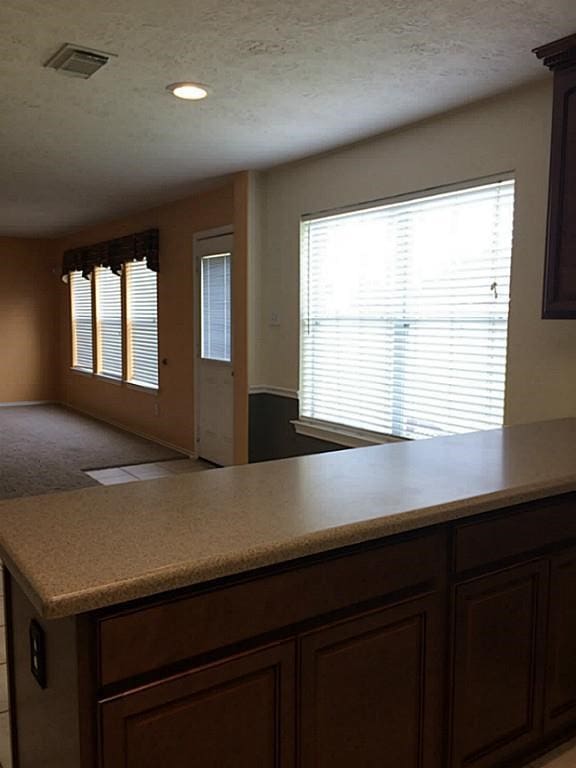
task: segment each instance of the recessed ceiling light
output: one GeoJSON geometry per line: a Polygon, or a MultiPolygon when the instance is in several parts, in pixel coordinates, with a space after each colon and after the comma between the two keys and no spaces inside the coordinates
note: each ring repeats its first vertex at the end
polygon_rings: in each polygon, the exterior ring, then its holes
{"type": "Polygon", "coordinates": [[[203,99],[208,95],[208,91],[206,87],[198,83],[188,82],[179,82],[167,86],[167,89],[173,93],[173,95],[179,98],[187,100],[199,100],[203,99]]]}

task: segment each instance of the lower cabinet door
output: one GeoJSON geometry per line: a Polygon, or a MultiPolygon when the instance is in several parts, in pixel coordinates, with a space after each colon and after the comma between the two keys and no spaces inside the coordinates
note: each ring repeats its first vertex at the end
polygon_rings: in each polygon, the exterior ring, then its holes
{"type": "Polygon", "coordinates": [[[284,643],[167,679],[100,702],[101,768],[261,768],[294,768],[294,643],[284,643]]]}
{"type": "Polygon", "coordinates": [[[491,768],[527,750],[542,735],[544,650],[548,567],[546,561],[537,561],[463,583],[454,588],[454,660],[451,711],[452,731],[450,768],[491,768]]]}
{"type": "Polygon", "coordinates": [[[546,696],[546,728],[549,733],[561,730],[576,723],[576,549],[553,558],[551,568],[550,599],[546,696]]]}
{"type": "Polygon", "coordinates": [[[302,768],[438,768],[442,765],[442,740],[444,635],[443,628],[445,620],[444,603],[434,595],[360,616],[308,634],[301,641],[300,656],[301,672],[300,743],[302,768]]]}

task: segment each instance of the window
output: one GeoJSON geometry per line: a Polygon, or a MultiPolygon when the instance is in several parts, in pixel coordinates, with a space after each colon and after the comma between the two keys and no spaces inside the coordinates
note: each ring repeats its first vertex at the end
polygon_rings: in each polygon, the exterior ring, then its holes
{"type": "Polygon", "coordinates": [[[204,256],[201,260],[201,358],[230,362],[231,358],[230,339],[231,254],[226,253],[204,256]]]}
{"type": "Polygon", "coordinates": [[[98,267],[95,272],[96,280],[97,313],[98,366],[96,370],[99,374],[121,379],[123,371],[122,312],[121,277],[107,268],[98,267]]]}
{"type": "Polygon", "coordinates": [[[158,331],[157,308],[157,274],[149,269],[144,262],[135,262],[127,265],[127,331],[128,345],[130,352],[129,357],[128,380],[135,384],[153,387],[158,387],[158,331]]]}
{"type": "Polygon", "coordinates": [[[75,369],[121,380],[149,388],[158,388],[158,331],[157,308],[157,274],[146,266],[144,261],[125,263],[120,276],[107,267],[96,267],[90,280],[83,278],[80,272],[70,272],[70,288],[73,350],[72,365],[75,369]],[[93,326],[96,332],[93,338],[93,326]]]}
{"type": "Polygon", "coordinates": [[[70,274],[71,317],[72,335],[72,366],[77,369],[91,372],[93,367],[93,337],[92,314],[92,298],[91,281],[83,277],[81,272],[75,271],[70,274]]]}
{"type": "Polygon", "coordinates": [[[513,180],[305,220],[302,226],[300,420],[319,426],[343,427],[354,432],[412,438],[422,438],[502,426],[503,418],[514,189],[513,180]]]}

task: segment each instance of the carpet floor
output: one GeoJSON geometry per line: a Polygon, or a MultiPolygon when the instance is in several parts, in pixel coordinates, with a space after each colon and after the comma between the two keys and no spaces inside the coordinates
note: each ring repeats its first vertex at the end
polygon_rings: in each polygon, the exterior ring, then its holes
{"type": "Polygon", "coordinates": [[[97,481],[85,475],[83,471],[184,458],[180,453],[57,405],[0,407],[0,499],[6,499],[99,485],[97,481]]]}

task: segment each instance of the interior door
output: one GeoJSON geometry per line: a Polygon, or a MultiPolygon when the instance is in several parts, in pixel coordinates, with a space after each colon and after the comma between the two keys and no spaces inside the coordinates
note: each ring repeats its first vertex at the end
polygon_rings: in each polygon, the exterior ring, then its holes
{"type": "Polygon", "coordinates": [[[220,235],[200,237],[195,240],[195,255],[197,271],[197,314],[198,318],[196,396],[197,452],[200,457],[223,466],[233,464],[233,382],[231,284],[233,263],[233,234],[220,235]]]}

